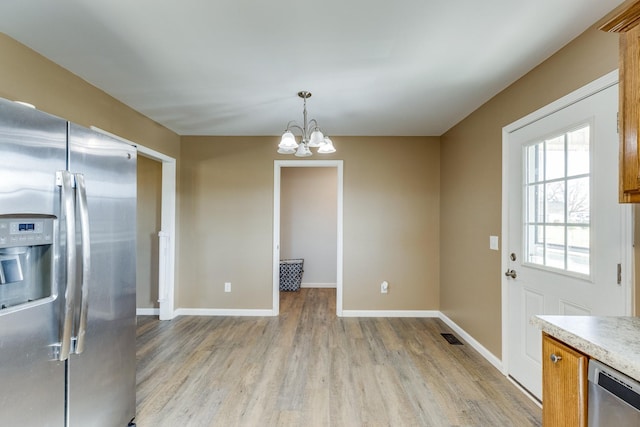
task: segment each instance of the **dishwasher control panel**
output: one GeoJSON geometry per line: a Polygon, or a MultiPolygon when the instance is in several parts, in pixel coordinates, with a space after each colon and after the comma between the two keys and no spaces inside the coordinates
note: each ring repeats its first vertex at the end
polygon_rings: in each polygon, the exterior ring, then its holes
{"type": "Polygon", "coordinates": [[[588,427],[631,426],[640,426],[640,382],[592,358],[589,362],[588,385],[588,427]]]}

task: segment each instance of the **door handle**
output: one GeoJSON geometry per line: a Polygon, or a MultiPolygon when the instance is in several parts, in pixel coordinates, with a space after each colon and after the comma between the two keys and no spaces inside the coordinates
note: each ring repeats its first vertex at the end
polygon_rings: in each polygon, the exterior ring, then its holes
{"type": "Polygon", "coordinates": [[[66,232],[66,246],[65,267],[66,285],[64,295],[64,307],[62,316],[60,353],[58,359],[63,362],[68,359],[71,352],[71,344],[72,338],[76,288],[76,272],[75,213],[74,199],[73,194],[74,190],[73,175],[67,171],[60,171],[57,175],[57,179],[61,188],[61,192],[62,216],[65,220],[66,232]]]}
{"type": "Polygon", "coordinates": [[[89,285],[91,267],[90,244],[89,220],[85,181],[83,174],[75,173],[76,185],[76,195],[81,229],[82,255],[81,259],[82,265],[82,272],[80,312],[75,351],[76,354],[81,354],[84,349],[88,311],[89,285]]]}
{"type": "Polygon", "coordinates": [[[510,277],[513,279],[516,279],[517,275],[516,271],[512,269],[508,269],[505,273],[505,276],[510,277]]]}

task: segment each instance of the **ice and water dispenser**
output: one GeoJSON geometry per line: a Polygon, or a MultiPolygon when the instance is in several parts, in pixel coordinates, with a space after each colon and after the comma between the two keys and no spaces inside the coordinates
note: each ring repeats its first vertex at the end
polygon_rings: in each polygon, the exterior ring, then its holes
{"type": "Polygon", "coordinates": [[[4,310],[51,296],[53,291],[53,287],[54,223],[55,217],[46,215],[0,215],[0,314],[4,310]]]}

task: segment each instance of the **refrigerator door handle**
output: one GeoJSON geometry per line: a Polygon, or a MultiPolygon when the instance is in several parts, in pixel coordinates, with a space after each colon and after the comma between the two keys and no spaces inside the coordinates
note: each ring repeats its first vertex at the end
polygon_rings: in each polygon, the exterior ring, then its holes
{"type": "Polygon", "coordinates": [[[64,295],[64,308],[61,321],[61,327],[62,331],[59,358],[60,362],[68,359],[71,352],[71,346],[72,338],[76,288],[76,255],[75,232],[75,204],[73,175],[67,171],[59,171],[57,174],[57,179],[61,189],[61,208],[66,227],[66,255],[65,259],[66,269],[66,285],[64,295]]]}
{"type": "Polygon", "coordinates": [[[76,354],[80,354],[84,351],[88,311],[89,284],[91,268],[90,243],[89,220],[85,182],[83,174],[75,173],[77,204],[81,228],[82,268],[81,303],[77,338],[75,352],[76,354]]]}

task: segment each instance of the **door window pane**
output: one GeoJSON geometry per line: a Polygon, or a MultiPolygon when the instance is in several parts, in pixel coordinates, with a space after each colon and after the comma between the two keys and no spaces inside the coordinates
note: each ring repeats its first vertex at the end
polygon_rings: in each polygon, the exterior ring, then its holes
{"type": "Polygon", "coordinates": [[[560,269],[565,269],[565,226],[546,226],[545,259],[545,265],[560,269]]]}
{"type": "Polygon", "coordinates": [[[568,242],[567,249],[567,256],[568,270],[585,274],[589,274],[589,263],[590,265],[589,250],[590,236],[589,227],[568,227],[567,238],[568,242]]]}
{"type": "Polygon", "coordinates": [[[546,203],[546,213],[545,217],[547,223],[565,223],[565,182],[557,182],[547,183],[545,186],[546,195],[545,199],[546,203]]]}
{"type": "Polygon", "coordinates": [[[567,197],[568,222],[574,224],[589,224],[590,216],[590,196],[589,180],[588,176],[583,178],[571,179],[567,181],[568,188],[567,197]]]}
{"type": "Polygon", "coordinates": [[[552,180],[565,176],[565,154],[566,150],[565,145],[565,139],[564,134],[546,141],[545,153],[546,163],[544,168],[546,180],[552,180]]]}
{"type": "Polygon", "coordinates": [[[527,147],[527,163],[526,168],[527,174],[527,182],[532,183],[543,181],[542,177],[543,171],[539,170],[539,165],[544,165],[544,144],[535,144],[527,147]]]}
{"type": "Polygon", "coordinates": [[[573,176],[585,174],[589,174],[590,170],[589,141],[589,126],[567,133],[568,154],[567,155],[568,165],[567,176],[573,176]]]}
{"type": "Polygon", "coordinates": [[[528,216],[532,221],[536,223],[544,221],[545,210],[544,199],[545,192],[544,191],[544,185],[536,184],[527,187],[527,201],[526,205],[528,209],[528,216]]]}
{"type": "Polygon", "coordinates": [[[529,144],[524,151],[525,158],[524,185],[525,208],[524,212],[525,258],[527,263],[580,274],[590,275],[590,132],[589,125],[584,125],[559,135],[529,144]]]}

